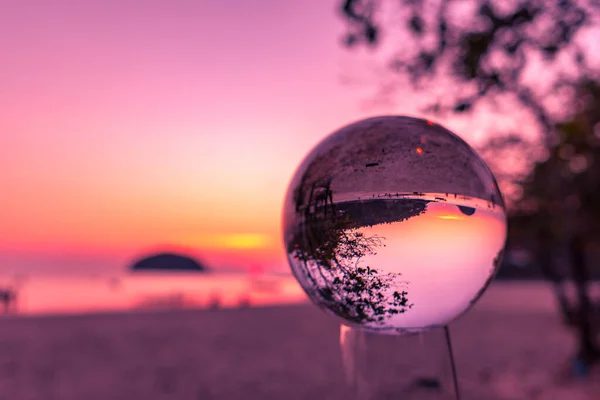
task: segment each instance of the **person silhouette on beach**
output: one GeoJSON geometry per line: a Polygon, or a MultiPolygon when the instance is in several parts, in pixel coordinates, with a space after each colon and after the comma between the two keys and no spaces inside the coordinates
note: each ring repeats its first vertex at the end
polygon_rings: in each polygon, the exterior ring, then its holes
{"type": "Polygon", "coordinates": [[[0,301],[3,305],[4,313],[7,314],[12,311],[16,311],[16,304],[17,296],[16,291],[8,287],[0,288],[0,301]]]}

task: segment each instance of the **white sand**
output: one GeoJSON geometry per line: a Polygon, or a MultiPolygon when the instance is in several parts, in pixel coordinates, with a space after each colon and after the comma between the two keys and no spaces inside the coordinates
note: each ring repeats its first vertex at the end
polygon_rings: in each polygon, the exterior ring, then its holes
{"type": "MultiPolygon", "coordinates": [[[[0,399],[80,400],[85,399],[146,399],[346,399],[338,339],[338,323],[311,305],[213,311],[185,311],[52,317],[0,317],[0,399]]],[[[561,400],[578,399],[600,399],[600,371],[595,372],[596,384],[590,381],[581,383],[563,378],[565,363],[575,348],[570,332],[561,327],[555,314],[539,307],[520,308],[515,298],[530,298],[524,288],[494,289],[480,305],[453,326],[455,350],[465,398],[492,400],[525,399],[561,400]],[[502,293],[513,293],[502,303],[502,293]]]]}

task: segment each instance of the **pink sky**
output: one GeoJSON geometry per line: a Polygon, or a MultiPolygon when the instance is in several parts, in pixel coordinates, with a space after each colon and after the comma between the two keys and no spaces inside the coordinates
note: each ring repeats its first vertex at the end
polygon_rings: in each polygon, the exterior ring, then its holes
{"type": "Polygon", "coordinates": [[[403,289],[407,291],[410,302],[415,304],[409,313],[395,315],[388,323],[393,326],[405,328],[417,328],[438,324],[444,324],[452,320],[464,311],[491,275],[495,259],[504,247],[506,236],[506,222],[504,212],[498,207],[487,210],[487,205],[481,206],[471,217],[461,213],[454,204],[440,202],[427,204],[427,213],[402,222],[400,227],[396,224],[383,224],[364,229],[365,236],[379,235],[385,245],[377,248],[376,255],[368,256],[361,260],[362,266],[371,265],[383,272],[402,273],[401,279],[408,282],[403,289]]]}
{"type": "MultiPolygon", "coordinates": [[[[299,162],[310,148],[330,132],[352,121],[375,114],[404,113],[419,115],[409,97],[403,104],[367,110],[359,106],[370,91],[340,84],[340,77],[354,57],[339,45],[343,27],[334,0],[174,2],[152,1],[41,1],[0,3],[0,171],[0,273],[55,271],[112,272],[124,268],[131,258],[153,249],[172,247],[190,248],[212,266],[246,268],[258,264],[285,270],[285,259],[280,241],[280,211],[287,184],[299,162]]],[[[458,133],[468,140],[473,138],[473,130],[458,133]]]]}

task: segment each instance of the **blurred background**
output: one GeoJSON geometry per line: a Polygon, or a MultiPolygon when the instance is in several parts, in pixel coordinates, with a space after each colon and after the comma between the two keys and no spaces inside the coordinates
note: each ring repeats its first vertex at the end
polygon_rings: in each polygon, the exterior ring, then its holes
{"type": "Polygon", "coordinates": [[[487,388],[485,399],[600,399],[598,333],[600,322],[600,235],[600,3],[593,0],[527,1],[442,0],[178,1],[44,1],[0,2],[0,304],[5,315],[0,320],[0,397],[19,399],[144,398],[343,398],[344,383],[337,341],[337,322],[312,307],[290,274],[280,236],[281,207],[288,182],[301,159],[318,141],[345,124],[373,115],[402,114],[432,119],[449,128],[478,150],[498,178],[510,217],[507,249],[498,277],[476,308],[454,326],[459,372],[466,385],[487,388]]]}

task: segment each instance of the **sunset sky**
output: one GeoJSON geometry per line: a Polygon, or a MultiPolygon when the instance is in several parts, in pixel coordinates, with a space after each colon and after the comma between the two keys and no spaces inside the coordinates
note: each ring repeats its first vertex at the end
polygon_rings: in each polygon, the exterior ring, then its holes
{"type": "MultiPolygon", "coordinates": [[[[409,96],[397,104],[366,108],[362,105],[373,87],[342,84],[341,77],[351,73],[361,77],[357,56],[339,46],[343,26],[334,0],[182,1],[41,1],[0,3],[0,173],[0,273],[78,272],[97,273],[123,270],[131,259],[154,249],[186,248],[215,268],[249,268],[256,266],[285,271],[285,260],[280,239],[280,213],[286,186],[300,160],[318,141],[342,125],[370,115],[400,113],[422,116],[409,96]]],[[[476,138],[475,129],[463,123],[450,121],[446,124],[469,142],[476,138]]]]}
{"type": "Polygon", "coordinates": [[[381,271],[401,274],[401,280],[407,282],[402,289],[408,291],[408,298],[414,305],[410,312],[394,316],[388,323],[402,327],[421,327],[448,322],[464,311],[491,275],[495,259],[504,247],[506,236],[506,226],[505,215],[499,207],[489,209],[482,205],[470,216],[463,213],[454,205],[443,202],[428,204],[426,213],[409,219],[398,224],[383,224],[364,229],[365,236],[379,235],[385,245],[378,247],[375,255],[367,256],[361,261],[362,266],[373,265],[381,271]]]}

